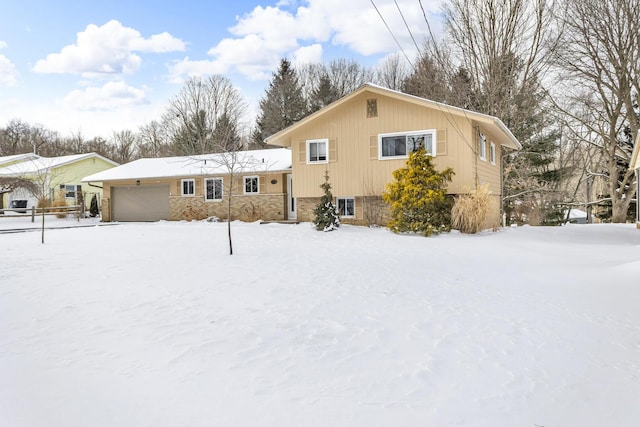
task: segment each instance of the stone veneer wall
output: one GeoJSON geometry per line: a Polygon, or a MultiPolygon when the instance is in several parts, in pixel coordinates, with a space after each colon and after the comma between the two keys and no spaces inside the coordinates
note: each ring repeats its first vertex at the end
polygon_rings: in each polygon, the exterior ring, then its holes
{"type": "MultiPolygon", "coordinates": [[[[384,202],[380,196],[371,196],[367,197],[356,197],[356,218],[341,218],[342,224],[348,224],[369,226],[373,225],[386,226],[389,221],[389,206],[384,202]]],[[[297,220],[304,222],[312,222],[314,219],[314,210],[321,198],[299,198],[297,201],[297,220]]],[[[501,223],[500,212],[500,196],[494,195],[491,199],[490,209],[484,225],[484,229],[494,229],[499,228],[501,223]]]]}
{"type": "Polygon", "coordinates": [[[108,198],[102,198],[101,201],[101,221],[104,222],[110,222],[111,220],[111,212],[110,199],[108,198]]]}
{"type": "MultiPolygon", "coordinates": [[[[378,196],[370,197],[356,197],[355,203],[356,207],[356,214],[355,218],[341,218],[341,223],[345,224],[362,225],[366,226],[373,225],[387,226],[389,218],[389,209],[387,204],[378,196]]],[[[315,216],[314,211],[315,207],[319,204],[321,198],[300,198],[296,199],[297,203],[297,219],[302,222],[312,222],[315,216]]]]}
{"type": "MultiPolygon", "coordinates": [[[[286,220],[286,194],[267,194],[251,196],[241,195],[234,196],[232,202],[232,219],[252,222],[257,220],[274,221],[286,220]]],[[[169,220],[198,220],[210,217],[217,217],[221,219],[227,219],[228,207],[226,198],[221,201],[206,201],[201,197],[170,196],[169,201],[169,220]]]]}

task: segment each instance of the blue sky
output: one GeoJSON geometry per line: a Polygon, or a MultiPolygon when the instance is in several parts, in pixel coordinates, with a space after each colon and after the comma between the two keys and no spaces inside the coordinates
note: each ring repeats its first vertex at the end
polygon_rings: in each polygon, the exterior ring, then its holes
{"type": "MultiPolygon", "coordinates": [[[[60,132],[64,136],[79,133],[88,138],[95,136],[109,137],[113,132],[128,129],[135,131],[141,125],[160,118],[171,97],[178,93],[185,78],[191,75],[221,74],[230,78],[250,105],[249,115],[254,114],[280,58],[287,57],[297,64],[308,62],[326,62],[338,58],[354,59],[364,65],[372,66],[399,49],[370,0],[248,1],[123,1],[93,2],[66,0],[56,2],[25,0],[20,2],[0,0],[0,127],[15,118],[60,132]]],[[[425,38],[426,28],[419,0],[373,0],[410,58],[416,50],[398,9],[402,12],[413,35],[419,42],[425,38]]],[[[432,26],[441,27],[438,16],[441,0],[421,0],[432,26]]]]}

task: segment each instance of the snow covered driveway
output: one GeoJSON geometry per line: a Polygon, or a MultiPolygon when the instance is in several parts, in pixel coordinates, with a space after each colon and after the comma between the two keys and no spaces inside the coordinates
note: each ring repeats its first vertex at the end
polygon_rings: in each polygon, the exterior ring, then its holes
{"type": "Polygon", "coordinates": [[[345,226],[333,233],[316,232],[309,224],[285,225],[233,224],[235,256],[227,256],[226,223],[160,223],[49,230],[42,246],[38,232],[0,235],[0,426],[328,426],[637,426],[640,419],[640,232],[631,225],[576,225],[552,228],[518,228],[472,236],[454,233],[431,238],[396,236],[386,230],[345,226]]]}

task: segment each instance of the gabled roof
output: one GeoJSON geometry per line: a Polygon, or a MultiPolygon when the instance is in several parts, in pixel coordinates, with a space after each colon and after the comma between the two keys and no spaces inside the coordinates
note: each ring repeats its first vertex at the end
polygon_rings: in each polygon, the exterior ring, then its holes
{"type": "Polygon", "coordinates": [[[98,158],[117,167],[118,163],[117,163],[96,153],[85,153],[82,154],[54,157],[49,158],[45,157],[36,156],[36,158],[26,159],[24,161],[7,166],[0,169],[0,176],[7,176],[28,175],[40,173],[76,162],[91,158],[98,158]]]}
{"type": "Polygon", "coordinates": [[[23,153],[25,154],[20,154],[0,157],[0,166],[5,164],[10,163],[28,160],[32,160],[40,157],[36,154],[32,153],[23,153]]]}
{"type": "Polygon", "coordinates": [[[160,158],[147,158],[138,160],[85,177],[82,181],[100,182],[118,180],[185,177],[208,175],[217,175],[230,173],[228,165],[232,159],[231,154],[236,155],[234,173],[252,173],[282,171],[287,171],[291,169],[291,151],[285,148],[263,150],[241,151],[233,153],[222,153],[203,155],[160,158]]]}
{"type": "Polygon", "coordinates": [[[446,114],[458,116],[462,116],[482,124],[495,134],[501,134],[505,136],[504,141],[500,141],[501,145],[516,149],[522,149],[521,145],[512,133],[499,118],[460,108],[422,98],[386,88],[368,82],[356,90],[314,113],[275,134],[265,139],[268,144],[286,146],[287,144],[286,138],[289,134],[302,126],[344,104],[363,93],[366,92],[387,96],[429,108],[439,110],[446,114]]]}

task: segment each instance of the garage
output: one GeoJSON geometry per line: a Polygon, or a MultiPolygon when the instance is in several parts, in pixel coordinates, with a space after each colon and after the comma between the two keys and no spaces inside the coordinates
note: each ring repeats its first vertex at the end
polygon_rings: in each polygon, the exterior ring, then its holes
{"type": "Polygon", "coordinates": [[[112,221],[134,221],[139,222],[150,221],[169,220],[169,185],[161,185],[159,186],[147,186],[111,187],[112,221]]]}

